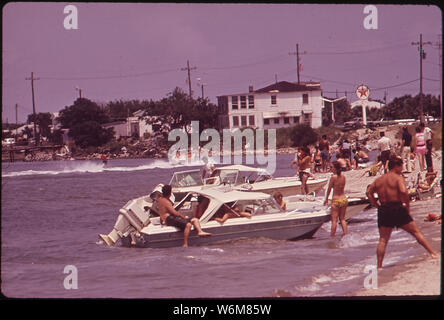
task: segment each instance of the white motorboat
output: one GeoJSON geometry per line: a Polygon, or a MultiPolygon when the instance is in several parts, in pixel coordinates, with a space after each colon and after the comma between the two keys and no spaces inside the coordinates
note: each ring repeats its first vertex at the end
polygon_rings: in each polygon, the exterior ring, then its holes
{"type": "MultiPolygon", "coordinates": [[[[353,196],[347,196],[348,203],[345,216],[345,220],[348,221],[356,215],[364,210],[371,208],[369,201],[366,195],[355,195],[353,196]]],[[[289,203],[297,201],[301,201],[305,197],[305,201],[309,200],[316,201],[323,201],[324,197],[316,199],[313,197],[307,196],[309,197],[298,195],[295,196],[285,197],[284,200],[287,203],[289,203]]],[[[329,199],[332,200],[332,195],[330,195],[329,199]]]]}
{"type": "MultiPolygon", "coordinates": [[[[189,217],[193,215],[194,209],[198,204],[196,196],[202,196],[210,201],[199,220],[203,230],[213,235],[208,237],[199,237],[194,229],[190,233],[188,245],[200,245],[223,240],[248,237],[265,237],[284,240],[293,240],[313,236],[323,223],[330,220],[328,211],[321,201],[293,201],[287,205],[287,210],[283,211],[271,195],[259,192],[243,192],[222,186],[217,188],[209,188],[189,193],[174,208],[183,215],[189,217]],[[250,213],[251,217],[241,217],[229,218],[223,224],[215,220],[222,210],[232,210],[235,206],[241,211],[250,213]]],[[[149,196],[141,197],[130,201],[121,209],[116,223],[112,231],[107,235],[98,235],[108,245],[114,245],[120,239],[123,246],[148,247],[164,247],[181,246],[183,242],[183,231],[160,223],[160,217],[155,213],[156,199],[159,195],[154,192],[149,196]]]]}
{"type": "MultiPolygon", "coordinates": [[[[284,197],[292,195],[301,194],[301,180],[297,177],[280,177],[274,178],[264,169],[251,167],[243,165],[231,165],[229,166],[217,167],[213,172],[210,178],[202,180],[202,175],[199,169],[183,171],[174,173],[170,183],[173,192],[177,200],[182,199],[188,192],[197,191],[206,188],[222,185],[231,185],[237,190],[241,191],[262,192],[272,194],[278,191],[281,192],[284,197]]],[[[307,183],[309,193],[313,193],[324,187],[328,183],[328,178],[308,178],[307,183]]]]}

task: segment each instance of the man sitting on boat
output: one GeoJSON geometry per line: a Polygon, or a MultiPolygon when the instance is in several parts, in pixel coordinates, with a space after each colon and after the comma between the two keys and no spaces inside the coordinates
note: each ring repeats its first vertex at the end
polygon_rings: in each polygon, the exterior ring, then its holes
{"type": "Polygon", "coordinates": [[[202,231],[199,221],[197,218],[188,219],[184,217],[178,212],[174,209],[172,204],[169,199],[171,195],[171,191],[172,189],[170,185],[166,185],[162,187],[162,197],[158,199],[158,212],[162,223],[166,225],[175,227],[180,229],[184,231],[184,242],[183,247],[187,247],[189,234],[192,226],[194,226],[198,233],[198,236],[211,236],[211,233],[209,233],[202,231]]]}

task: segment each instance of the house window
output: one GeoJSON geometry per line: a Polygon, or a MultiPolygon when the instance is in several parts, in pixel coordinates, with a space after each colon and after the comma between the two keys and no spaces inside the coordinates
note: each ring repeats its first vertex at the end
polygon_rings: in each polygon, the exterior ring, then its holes
{"type": "Polygon", "coordinates": [[[281,119],[277,118],[274,118],[274,124],[279,124],[280,121],[279,120],[281,119]]]}
{"type": "Polygon", "coordinates": [[[238,97],[236,96],[232,96],[232,108],[233,110],[238,109],[238,97]]]}
{"type": "Polygon", "coordinates": [[[300,123],[300,117],[299,116],[295,116],[294,118],[293,116],[293,123],[298,124],[300,123]]]}
{"type": "Polygon", "coordinates": [[[284,117],[284,124],[289,124],[290,122],[290,118],[288,117],[284,117]]]}
{"type": "Polygon", "coordinates": [[[244,96],[240,96],[240,101],[241,107],[242,109],[246,109],[247,106],[246,99],[248,97],[244,96]]]}
{"type": "Polygon", "coordinates": [[[303,104],[307,104],[309,103],[309,99],[308,94],[303,94],[302,98],[303,102],[303,104]]]}
{"type": "Polygon", "coordinates": [[[243,127],[247,126],[247,116],[241,116],[241,126],[243,127]]]}
{"type": "Polygon", "coordinates": [[[248,107],[249,109],[253,109],[254,107],[254,97],[253,95],[249,95],[248,98],[248,107]]]}
{"type": "Polygon", "coordinates": [[[272,95],[271,98],[271,103],[272,105],[276,105],[277,103],[277,96],[276,95],[272,95]]]}
{"type": "Polygon", "coordinates": [[[249,125],[251,126],[255,126],[255,117],[254,115],[250,115],[249,118],[249,125]]]}
{"type": "Polygon", "coordinates": [[[239,126],[239,118],[238,116],[234,116],[232,117],[233,123],[233,127],[238,126],[239,126]]]}
{"type": "Polygon", "coordinates": [[[268,119],[264,119],[264,125],[269,125],[270,124],[270,120],[267,118],[268,119]]]}

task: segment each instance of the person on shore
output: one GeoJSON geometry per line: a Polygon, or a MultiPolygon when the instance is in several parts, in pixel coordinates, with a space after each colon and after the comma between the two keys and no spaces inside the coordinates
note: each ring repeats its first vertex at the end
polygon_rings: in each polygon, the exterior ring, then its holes
{"type": "Polygon", "coordinates": [[[423,133],[424,133],[426,142],[430,140],[431,141],[433,137],[434,133],[428,126],[427,128],[423,122],[420,123],[420,128],[423,133]]]}
{"type": "Polygon", "coordinates": [[[381,160],[383,164],[384,168],[384,173],[388,172],[387,166],[390,155],[391,146],[391,142],[389,138],[385,136],[385,132],[381,131],[380,134],[380,138],[377,143],[378,143],[378,148],[380,152],[381,160]]]}
{"type": "Polygon", "coordinates": [[[432,172],[433,171],[433,167],[432,152],[433,147],[432,140],[434,133],[430,128],[425,126],[426,125],[422,122],[421,121],[420,126],[420,127],[424,135],[426,142],[426,148],[425,161],[428,169],[430,167],[432,172]]]}
{"type": "Polygon", "coordinates": [[[304,147],[300,148],[301,154],[299,158],[298,159],[298,163],[299,176],[301,183],[301,194],[305,194],[305,195],[309,193],[307,182],[309,176],[310,178],[311,174],[310,170],[311,166],[311,160],[310,151],[308,147],[306,146],[302,146],[304,147]]]}
{"type": "Polygon", "coordinates": [[[403,171],[410,173],[410,155],[412,138],[411,134],[409,132],[407,127],[403,127],[402,138],[400,150],[401,153],[401,157],[403,161],[403,171]]]}
{"type": "Polygon", "coordinates": [[[283,196],[281,192],[277,192],[273,194],[273,196],[276,201],[279,205],[282,210],[285,211],[287,209],[285,201],[283,200],[283,196]]]}
{"type": "Polygon", "coordinates": [[[202,237],[207,236],[211,236],[211,233],[204,232],[201,228],[199,221],[197,218],[188,219],[184,217],[178,212],[174,209],[172,204],[169,199],[171,195],[171,191],[172,189],[170,185],[164,185],[162,188],[162,196],[157,200],[158,204],[158,212],[162,223],[168,226],[172,226],[183,230],[184,234],[184,242],[183,247],[188,247],[188,242],[189,234],[193,225],[197,231],[198,236],[202,237]]]}
{"type": "Polygon", "coordinates": [[[319,149],[321,153],[322,167],[322,172],[326,172],[330,164],[330,146],[326,135],[322,135],[321,139],[319,142],[319,149]]]}
{"type": "Polygon", "coordinates": [[[421,127],[417,126],[415,130],[416,130],[415,139],[415,151],[418,159],[420,172],[425,170],[425,155],[427,150],[426,146],[426,142],[425,135],[423,131],[421,131],[421,127]]]}
{"type": "Polygon", "coordinates": [[[296,170],[299,168],[297,167],[298,159],[302,156],[301,152],[301,148],[298,147],[296,150],[296,152],[294,158],[290,163],[290,168],[293,168],[293,165],[296,165],[296,170]]]}
{"type": "Polygon", "coordinates": [[[369,173],[369,176],[376,176],[377,174],[381,169],[383,164],[381,160],[380,161],[380,156],[377,157],[377,162],[367,170],[363,173],[361,177],[365,176],[365,174],[369,173]]]}
{"type": "Polygon", "coordinates": [[[336,156],[336,162],[338,162],[342,171],[346,171],[350,170],[352,166],[351,165],[350,161],[347,156],[343,153],[337,153],[336,156]]]}
{"type": "Polygon", "coordinates": [[[315,150],[313,156],[314,169],[313,167],[314,172],[321,172],[321,165],[322,167],[321,160],[321,153],[319,147],[320,146],[315,146],[315,150]]]}
{"type": "Polygon", "coordinates": [[[342,171],[339,163],[337,161],[333,163],[333,175],[330,179],[328,186],[325,200],[324,205],[328,205],[328,198],[332,189],[333,189],[333,192],[331,204],[331,237],[334,237],[336,232],[337,226],[338,217],[344,234],[347,234],[347,224],[345,220],[346,209],[348,205],[348,201],[346,196],[344,192],[346,181],[345,176],[341,174],[342,171]]]}
{"type": "Polygon", "coordinates": [[[359,145],[356,149],[355,156],[355,165],[357,170],[360,164],[365,164],[369,162],[369,158],[367,153],[366,152],[362,150],[360,146],[359,145]]]}
{"type": "Polygon", "coordinates": [[[410,160],[411,164],[412,172],[415,171],[416,166],[415,161],[416,156],[415,149],[412,144],[410,151],[410,160]]]}
{"type": "Polygon", "coordinates": [[[372,206],[377,207],[378,215],[378,226],[380,238],[377,247],[377,268],[382,270],[382,265],[387,245],[394,227],[401,228],[411,234],[430,254],[434,259],[440,256],[429,244],[410,215],[410,210],[409,195],[402,174],[402,159],[393,155],[389,161],[389,172],[376,179],[373,183],[368,186],[366,194],[372,206]],[[378,194],[378,200],[375,199],[375,194],[378,194]]]}
{"type": "Polygon", "coordinates": [[[348,140],[349,139],[345,139],[342,144],[341,148],[341,152],[344,156],[344,158],[349,160],[350,162],[352,159],[351,145],[348,140]]]}

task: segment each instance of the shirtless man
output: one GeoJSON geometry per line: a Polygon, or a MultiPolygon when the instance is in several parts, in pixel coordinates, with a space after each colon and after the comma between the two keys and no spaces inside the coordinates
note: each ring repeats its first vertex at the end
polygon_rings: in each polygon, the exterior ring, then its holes
{"type": "Polygon", "coordinates": [[[410,208],[408,191],[405,185],[405,182],[402,176],[402,167],[403,163],[401,158],[392,155],[388,164],[389,172],[378,178],[368,187],[366,193],[371,205],[378,208],[378,225],[380,237],[377,249],[377,265],[378,269],[382,269],[382,264],[385,253],[386,247],[390,238],[393,228],[401,228],[415,237],[418,242],[428,251],[433,258],[439,257],[439,254],[433,250],[409,214],[410,208]],[[375,192],[378,196],[378,201],[376,201],[374,196],[375,192]]]}
{"type": "Polygon", "coordinates": [[[308,190],[307,181],[309,176],[312,176],[310,171],[311,165],[311,159],[310,152],[308,147],[305,146],[301,148],[301,157],[299,157],[297,163],[299,171],[299,177],[301,181],[301,194],[308,194],[309,188],[308,190]]]}
{"type": "Polygon", "coordinates": [[[348,205],[348,201],[346,196],[344,192],[346,181],[345,176],[341,174],[342,171],[339,162],[335,161],[333,164],[332,172],[334,173],[329,182],[325,200],[323,205],[327,205],[329,196],[332,188],[333,192],[331,207],[331,237],[335,237],[334,236],[336,232],[338,216],[343,230],[344,235],[347,234],[347,225],[345,219],[346,209],[348,205]]]}
{"type": "Polygon", "coordinates": [[[193,218],[189,220],[185,218],[178,212],[174,209],[172,204],[169,199],[171,195],[171,185],[166,185],[162,187],[162,197],[159,198],[158,203],[158,212],[162,223],[166,225],[176,227],[184,231],[184,242],[183,247],[188,247],[188,241],[189,233],[193,224],[198,233],[198,236],[211,236],[211,233],[209,233],[202,231],[198,218],[193,218]]]}

